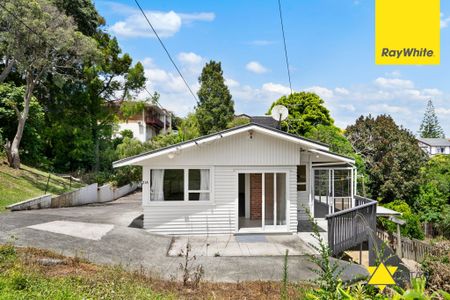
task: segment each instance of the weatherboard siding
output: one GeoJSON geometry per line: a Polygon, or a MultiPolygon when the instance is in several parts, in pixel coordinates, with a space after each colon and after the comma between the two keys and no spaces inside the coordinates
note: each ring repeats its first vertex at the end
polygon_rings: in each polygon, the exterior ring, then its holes
{"type": "Polygon", "coordinates": [[[248,132],[234,135],[206,144],[201,144],[192,148],[179,151],[171,158],[167,155],[153,158],[143,162],[143,195],[144,227],[147,231],[163,234],[190,234],[194,235],[207,234],[228,234],[237,232],[238,194],[238,172],[287,172],[287,178],[288,186],[287,191],[288,199],[286,204],[289,208],[286,214],[287,218],[288,231],[297,232],[297,212],[296,167],[300,160],[300,145],[255,132],[251,138],[248,132]],[[150,187],[150,170],[158,168],[211,168],[212,175],[212,200],[208,202],[154,202],[150,203],[149,191],[150,187]]]}
{"type": "Polygon", "coordinates": [[[216,140],[206,144],[200,144],[191,148],[182,150],[178,152],[174,149],[174,157],[170,160],[166,154],[140,163],[144,166],[183,166],[202,165],[233,166],[246,165],[250,166],[281,165],[297,165],[299,161],[299,155],[300,145],[260,133],[254,131],[252,139],[247,131],[242,133],[216,140]]]}
{"type": "Polygon", "coordinates": [[[288,220],[288,231],[295,232],[297,228],[296,174],[296,166],[270,166],[265,167],[257,166],[215,166],[212,170],[213,174],[212,201],[208,202],[178,202],[150,204],[145,205],[145,198],[144,201],[144,227],[147,231],[161,234],[190,235],[227,234],[235,233],[237,228],[236,220],[237,214],[238,180],[237,173],[245,171],[260,172],[264,171],[269,172],[287,172],[288,188],[287,193],[288,197],[287,207],[289,207],[287,214],[288,220]]]}
{"type": "Polygon", "coordinates": [[[233,233],[235,229],[237,197],[237,178],[235,173],[232,168],[226,167],[213,167],[212,197],[211,201],[206,201],[167,203],[162,203],[159,205],[144,206],[144,228],[149,231],[165,234],[186,234],[190,235],[205,234],[224,234],[233,233]]]}

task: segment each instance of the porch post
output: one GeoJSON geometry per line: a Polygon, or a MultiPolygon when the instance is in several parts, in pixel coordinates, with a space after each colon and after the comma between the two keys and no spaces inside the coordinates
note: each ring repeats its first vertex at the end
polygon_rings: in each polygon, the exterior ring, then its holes
{"type": "Polygon", "coordinates": [[[273,211],[273,220],[274,224],[272,225],[276,226],[277,224],[277,188],[277,183],[276,176],[277,178],[277,173],[273,173],[273,200],[274,204],[273,211]]]}
{"type": "Polygon", "coordinates": [[[261,189],[262,195],[261,194],[262,204],[262,229],[265,230],[265,173],[262,173],[262,185],[261,189]]]}
{"type": "Polygon", "coordinates": [[[398,257],[402,258],[402,251],[401,246],[402,248],[401,241],[400,225],[399,223],[395,224],[397,225],[397,249],[396,253],[398,257]]]}
{"type": "Polygon", "coordinates": [[[354,168],[352,168],[351,171],[351,177],[350,175],[351,181],[351,194],[350,192],[351,198],[351,206],[352,208],[355,207],[354,189],[354,178],[355,180],[354,173],[354,168]]]}

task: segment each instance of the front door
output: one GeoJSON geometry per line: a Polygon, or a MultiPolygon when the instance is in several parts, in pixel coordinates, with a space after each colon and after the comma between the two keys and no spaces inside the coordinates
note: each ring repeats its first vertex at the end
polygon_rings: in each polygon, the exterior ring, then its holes
{"type": "Polygon", "coordinates": [[[286,213],[287,209],[286,202],[286,173],[270,172],[265,173],[245,173],[239,174],[239,185],[238,189],[241,194],[239,204],[239,232],[282,231],[287,231],[286,213]]]}

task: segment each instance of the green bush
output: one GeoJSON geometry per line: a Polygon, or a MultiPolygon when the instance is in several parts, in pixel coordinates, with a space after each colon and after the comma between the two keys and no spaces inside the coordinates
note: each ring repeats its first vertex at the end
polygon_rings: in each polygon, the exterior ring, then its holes
{"type": "MultiPolygon", "coordinates": [[[[420,217],[412,211],[410,206],[406,202],[402,200],[395,200],[382,206],[397,211],[403,214],[399,218],[407,222],[405,225],[401,226],[401,234],[406,237],[420,239],[424,239],[424,235],[420,221],[420,217]]],[[[396,231],[397,225],[393,222],[383,218],[380,218],[380,225],[390,233],[395,233],[396,231]]]]}

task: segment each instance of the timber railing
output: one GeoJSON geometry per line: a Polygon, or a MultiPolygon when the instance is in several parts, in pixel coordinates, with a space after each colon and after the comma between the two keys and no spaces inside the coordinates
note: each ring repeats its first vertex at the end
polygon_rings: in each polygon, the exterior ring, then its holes
{"type": "MultiPolygon", "coordinates": [[[[428,244],[416,239],[410,239],[405,237],[401,237],[401,258],[411,259],[417,262],[422,262],[425,257],[429,254],[433,254],[437,250],[432,245],[428,244]]],[[[377,235],[381,240],[385,242],[395,251],[397,251],[398,244],[397,240],[397,236],[381,230],[377,230],[377,235]]]]}
{"type": "Polygon", "coordinates": [[[355,195],[355,207],[339,211],[335,213],[327,215],[326,218],[328,222],[328,244],[332,252],[333,256],[335,256],[345,251],[361,244],[369,239],[369,235],[376,232],[376,213],[377,201],[355,195]]]}

